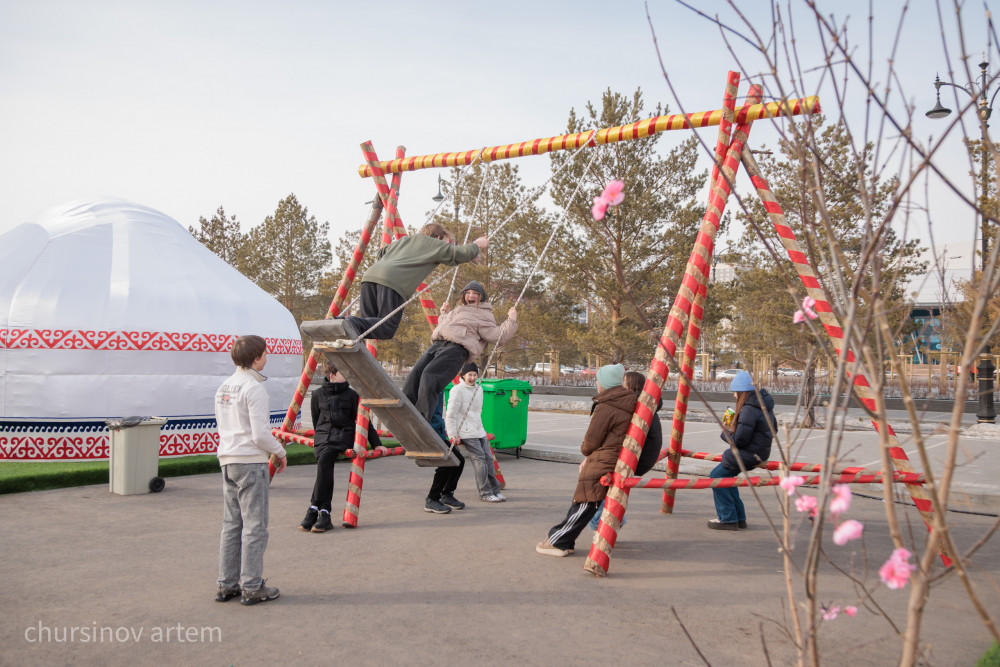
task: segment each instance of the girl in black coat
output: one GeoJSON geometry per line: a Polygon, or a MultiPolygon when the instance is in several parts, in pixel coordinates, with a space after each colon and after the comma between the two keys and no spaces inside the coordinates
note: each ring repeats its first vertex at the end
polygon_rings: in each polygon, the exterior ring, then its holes
{"type": "MultiPolygon", "coordinates": [[[[736,414],[731,424],[724,427],[720,437],[729,444],[734,445],[745,470],[750,470],[767,461],[769,457],[775,422],[773,411],[774,400],[765,389],[755,390],[751,376],[745,371],[741,371],[733,380],[730,387],[736,399],[736,414]]],[[[723,530],[736,530],[747,527],[745,510],[736,487],[712,489],[718,518],[708,521],[708,528],[723,530]]],[[[732,445],[722,453],[722,461],[710,474],[710,478],[723,478],[736,477],[741,471],[740,463],[736,460],[732,445]]]]}

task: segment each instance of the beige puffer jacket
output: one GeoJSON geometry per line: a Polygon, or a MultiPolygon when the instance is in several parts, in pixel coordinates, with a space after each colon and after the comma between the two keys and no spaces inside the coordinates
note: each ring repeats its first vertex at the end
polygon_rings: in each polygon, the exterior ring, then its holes
{"type": "Polygon", "coordinates": [[[474,359],[480,355],[487,343],[505,344],[515,335],[518,322],[508,319],[501,325],[497,325],[492,309],[492,304],[484,301],[474,305],[460,305],[439,318],[439,323],[430,336],[432,340],[444,340],[459,344],[466,348],[469,353],[469,359],[474,359]]]}

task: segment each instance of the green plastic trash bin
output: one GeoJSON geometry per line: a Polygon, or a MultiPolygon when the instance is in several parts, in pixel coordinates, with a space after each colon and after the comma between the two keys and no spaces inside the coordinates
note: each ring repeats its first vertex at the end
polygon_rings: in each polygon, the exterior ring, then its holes
{"type": "MultiPolygon", "coordinates": [[[[494,449],[509,449],[522,447],[526,441],[529,398],[532,388],[529,382],[515,379],[482,379],[481,384],[484,394],[482,416],[483,425],[488,433],[492,433],[496,437],[490,443],[494,449]]],[[[451,384],[445,390],[445,402],[447,406],[451,384]]]]}

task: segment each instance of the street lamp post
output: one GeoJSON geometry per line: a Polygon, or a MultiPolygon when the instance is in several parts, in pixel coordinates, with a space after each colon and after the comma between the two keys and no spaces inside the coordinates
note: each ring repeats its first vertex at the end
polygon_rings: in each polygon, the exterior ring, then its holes
{"type": "MultiPolygon", "coordinates": [[[[438,191],[436,195],[432,196],[432,200],[436,202],[442,202],[445,198],[442,192],[442,185],[443,181],[441,176],[438,174],[438,191]]],[[[460,207],[457,195],[457,191],[453,195],[453,200],[455,215],[455,221],[457,226],[459,219],[459,207],[460,207]]]]}
{"type": "MultiPolygon", "coordinates": [[[[993,98],[988,99],[988,88],[991,81],[988,75],[988,63],[984,57],[980,65],[980,75],[978,82],[970,82],[966,87],[949,82],[942,82],[937,75],[934,82],[937,98],[935,106],[925,114],[928,118],[939,119],[950,115],[951,110],[941,105],[940,98],[940,86],[950,86],[964,91],[977,101],[977,116],[980,122],[981,138],[981,190],[980,207],[981,263],[984,280],[986,275],[988,251],[988,231],[985,211],[988,188],[988,121],[992,113],[993,102],[1000,89],[994,92],[993,98]]],[[[995,423],[995,416],[993,393],[994,386],[993,379],[994,368],[990,354],[990,346],[987,340],[978,364],[979,405],[977,416],[979,423],[995,423]]]]}

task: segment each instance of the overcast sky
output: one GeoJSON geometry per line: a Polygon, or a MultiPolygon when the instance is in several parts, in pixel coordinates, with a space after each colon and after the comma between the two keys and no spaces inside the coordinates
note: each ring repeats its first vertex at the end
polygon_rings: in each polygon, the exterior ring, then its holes
{"type": "MultiPolygon", "coordinates": [[[[371,139],[383,160],[401,143],[411,155],[471,149],[564,133],[569,110],[598,99],[606,87],[627,94],[641,86],[651,113],[657,102],[679,110],[659,67],[643,2],[541,1],[386,1],[380,2],[217,0],[0,0],[0,232],[75,198],[105,195],[123,197],[162,211],[188,227],[221,205],[247,228],[259,223],[292,191],[317,219],[330,222],[332,240],[363,223],[374,188],[357,174],[360,142],[371,139]]],[[[719,108],[727,70],[739,68],[715,27],[675,1],[648,2],[663,59],[686,112],[719,108]]],[[[896,64],[906,99],[916,108],[915,135],[923,140],[942,132],[947,122],[925,119],[922,112],[933,105],[933,74],[948,72],[933,0],[919,0],[910,4],[896,64]]],[[[931,218],[938,241],[971,239],[974,218],[944,189],[931,184],[931,218]]],[[[404,174],[400,202],[404,222],[419,225],[434,202],[436,170],[404,174]]],[[[834,110],[833,92],[808,69],[817,64],[815,25],[793,0],[796,34],[810,86],[834,110]]],[[[879,1],[875,24],[875,76],[882,84],[901,3],[879,1]]],[[[867,2],[819,0],[828,13],[850,17],[850,38],[865,55],[867,2]]],[[[982,9],[969,2],[967,45],[974,65],[987,44],[982,9]]],[[[526,185],[541,184],[550,172],[546,156],[518,159],[526,185]]],[[[969,171],[957,134],[941,152],[953,174],[969,171]]],[[[737,25],[733,12],[718,0],[696,0],[692,3],[737,25]]],[[[774,141],[774,131],[758,122],[750,139],[755,148],[774,141]]],[[[766,2],[742,2],[763,27],[771,15],[766,2]]],[[[953,13],[945,9],[953,57],[959,53],[953,13]]],[[[665,148],[687,135],[676,131],[662,141],[665,148]]],[[[701,130],[706,141],[714,145],[715,128],[701,130]]],[[[955,109],[953,92],[944,99],[955,109]]]]}

